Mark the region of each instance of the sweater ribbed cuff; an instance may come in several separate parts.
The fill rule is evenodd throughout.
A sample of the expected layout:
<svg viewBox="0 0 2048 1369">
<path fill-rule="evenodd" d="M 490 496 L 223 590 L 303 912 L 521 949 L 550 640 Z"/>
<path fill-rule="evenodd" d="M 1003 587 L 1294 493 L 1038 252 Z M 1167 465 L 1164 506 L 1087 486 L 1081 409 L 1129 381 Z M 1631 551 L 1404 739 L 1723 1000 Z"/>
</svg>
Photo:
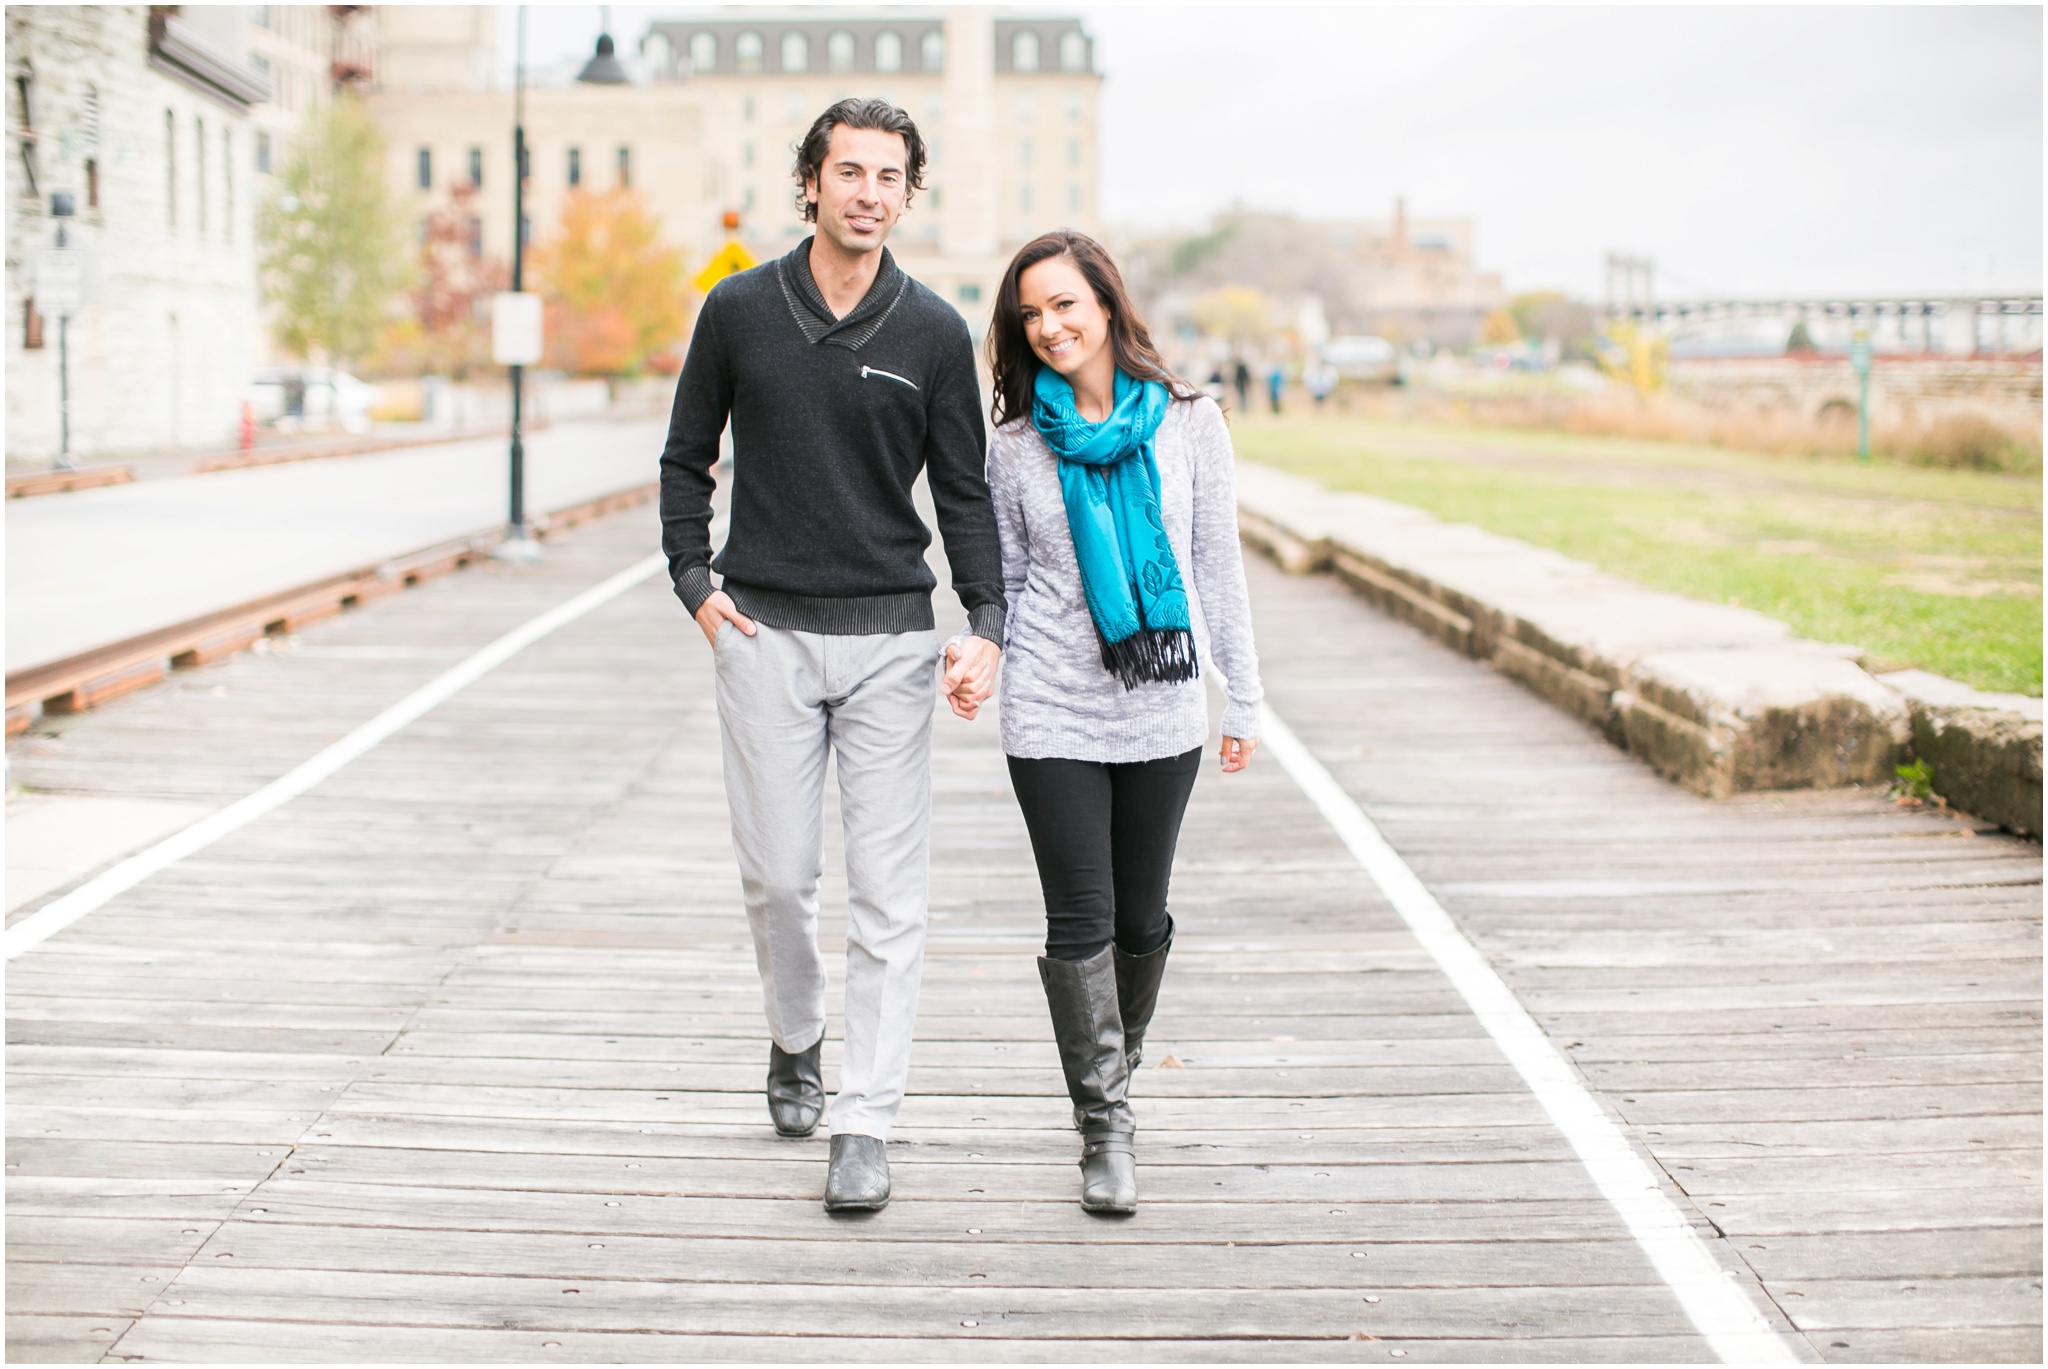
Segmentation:
<svg viewBox="0 0 2048 1369">
<path fill-rule="evenodd" d="M 1220 722 L 1219 734 L 1247 740 L 1256 739 L 1260 736 L 1261 713 L 1258 701 L 1247 702 L 1236 700 L 1227 700 Z"/>
<path fill-rule="evenodd" d="M 1000 648 L 1005 643 L 1006 605 L 999 603 L 980 605 L 969 611 L 967 629 L 968 633 L 994 642 Z"/>
<path fill-rule="evenodd" d="M 693 617 L 715 590 L 707 564 L 698 563 L 685 568 L 674 584 L 676 594 Z"/>
</svg>

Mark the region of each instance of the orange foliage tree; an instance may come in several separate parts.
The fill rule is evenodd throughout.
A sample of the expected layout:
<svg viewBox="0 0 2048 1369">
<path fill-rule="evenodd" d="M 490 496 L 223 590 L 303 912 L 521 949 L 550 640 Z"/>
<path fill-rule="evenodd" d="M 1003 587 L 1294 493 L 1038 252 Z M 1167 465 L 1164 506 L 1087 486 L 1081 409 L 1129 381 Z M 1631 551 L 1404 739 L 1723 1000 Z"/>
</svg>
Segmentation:
<svg viewBox="0 0 2048 1369">
<path fill-rule="evenodd" d="M 658 222 L 629 189 L 570 192 L 557 235 L 535 248 L 531 262 L 545 300 L 546 365 L 579 375 L 626 375 L 638 373 L 682 335 L 686 318 L 683 256 L 680 250 L 660 243 Z"/>
</svg>

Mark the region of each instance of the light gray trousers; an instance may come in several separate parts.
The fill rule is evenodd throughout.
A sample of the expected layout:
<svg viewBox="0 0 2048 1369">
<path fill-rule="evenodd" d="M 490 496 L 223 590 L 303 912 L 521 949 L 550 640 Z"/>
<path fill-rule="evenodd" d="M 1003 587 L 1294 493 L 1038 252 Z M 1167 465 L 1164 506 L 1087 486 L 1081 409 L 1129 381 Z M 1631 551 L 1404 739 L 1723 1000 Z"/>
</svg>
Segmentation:
<svg viewBox="0 0 2048 1369">
<path fill-rule="evenodd" d="M 828 750 L 836 756 L 849 896 L 843 1054 L 838 1091 L 829 1113 L 830 1132 L 886 1138 L 904 1096 L 920 982 L 927 919 L 931 733 L 939 642 L 933 631 L 836 637 L 758 625 L 751 638 L 727 621 L 718 631 L 714 651 L 724 775 L 735 848 L 772 1038 L 785 1052 L 807 1050 L 824 1032 L 826 973 L 817 942 L 818 890 L 822 873 L 824 784 Z"/>
</svg>

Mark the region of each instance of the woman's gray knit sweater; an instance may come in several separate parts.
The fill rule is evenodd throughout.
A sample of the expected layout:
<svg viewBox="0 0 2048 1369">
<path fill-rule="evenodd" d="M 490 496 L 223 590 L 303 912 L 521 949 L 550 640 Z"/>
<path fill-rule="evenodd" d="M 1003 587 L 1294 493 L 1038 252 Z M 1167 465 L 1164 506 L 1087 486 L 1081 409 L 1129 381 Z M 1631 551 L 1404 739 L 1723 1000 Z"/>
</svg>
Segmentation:
<svg viewBox="0 0 2048 1369">
<path fill-rule="evenodd" d="M 1148 683 L 1128 692 L 1102 664 L 1097 634 L 1086 604 L 1054 457 L 1027 417 L 997 428 L 989 453 L 988 474 L 998 522 L 1008 612 L 1000 688 L 1001 742 L 1010 756 L 1120 763 L 1174 756 L 1205 744 L 1209 733 L 1205 685 L 1198 679 L 1179 684 Z M 1193 633 L 1206 671 L 1211 663 L 1229 682 L 1220 731 L 1243 739 L 1259 736 L 1260 684 L 1236 519 L 1232 445 L 1221 411 L 1209 397 L 1172 402 L 1155 438 L 1162 516 L 1188 595 Z"/>
</svg>

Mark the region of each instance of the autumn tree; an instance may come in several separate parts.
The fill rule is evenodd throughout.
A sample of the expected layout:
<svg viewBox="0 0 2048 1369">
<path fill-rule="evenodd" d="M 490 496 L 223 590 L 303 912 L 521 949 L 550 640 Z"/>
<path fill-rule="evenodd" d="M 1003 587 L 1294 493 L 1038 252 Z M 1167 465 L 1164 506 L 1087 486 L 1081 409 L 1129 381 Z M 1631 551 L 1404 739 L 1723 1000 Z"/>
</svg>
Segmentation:
<svg viewBox="0 0 2048 1369">
<path fill-rule="evenodd" d="M 449 202 L 425 219 L 409 314 L 388 324 L 376 357 L 378 369 L 405 374 L 438 374 L 463 379 L 491 365 L 491 297 L 509 288 L 508 263 L 482 253 L 476 187 L 465 184 L 453 188 Z"/>
<path fill-rule="evenodd" d="M 659 241 L 659 224 L 630 190 L 570 192 L 557 235 L 534 250 L 531 263 L 545 300 L 546 365 L 582 375 L 626 375 L 641 372 L 651 359 L 681 336 L 685 325 L 684 261 L 680 250 Z"/>
<path fill-rule="evenodd" d="M 411 273 L 400 220 L 384 185 L 384 142 L 358 99 L 344 96 L 309 117 L 279 176 L 277 192 L 262 205 L 258 220 L 261 277 L 266 300 L 276 306 L 273 329 L 277 344 L 293 356 L 343 362 L 366 354 L 376 342 L 394 295 L 408 282 Z"/>
</svg>

